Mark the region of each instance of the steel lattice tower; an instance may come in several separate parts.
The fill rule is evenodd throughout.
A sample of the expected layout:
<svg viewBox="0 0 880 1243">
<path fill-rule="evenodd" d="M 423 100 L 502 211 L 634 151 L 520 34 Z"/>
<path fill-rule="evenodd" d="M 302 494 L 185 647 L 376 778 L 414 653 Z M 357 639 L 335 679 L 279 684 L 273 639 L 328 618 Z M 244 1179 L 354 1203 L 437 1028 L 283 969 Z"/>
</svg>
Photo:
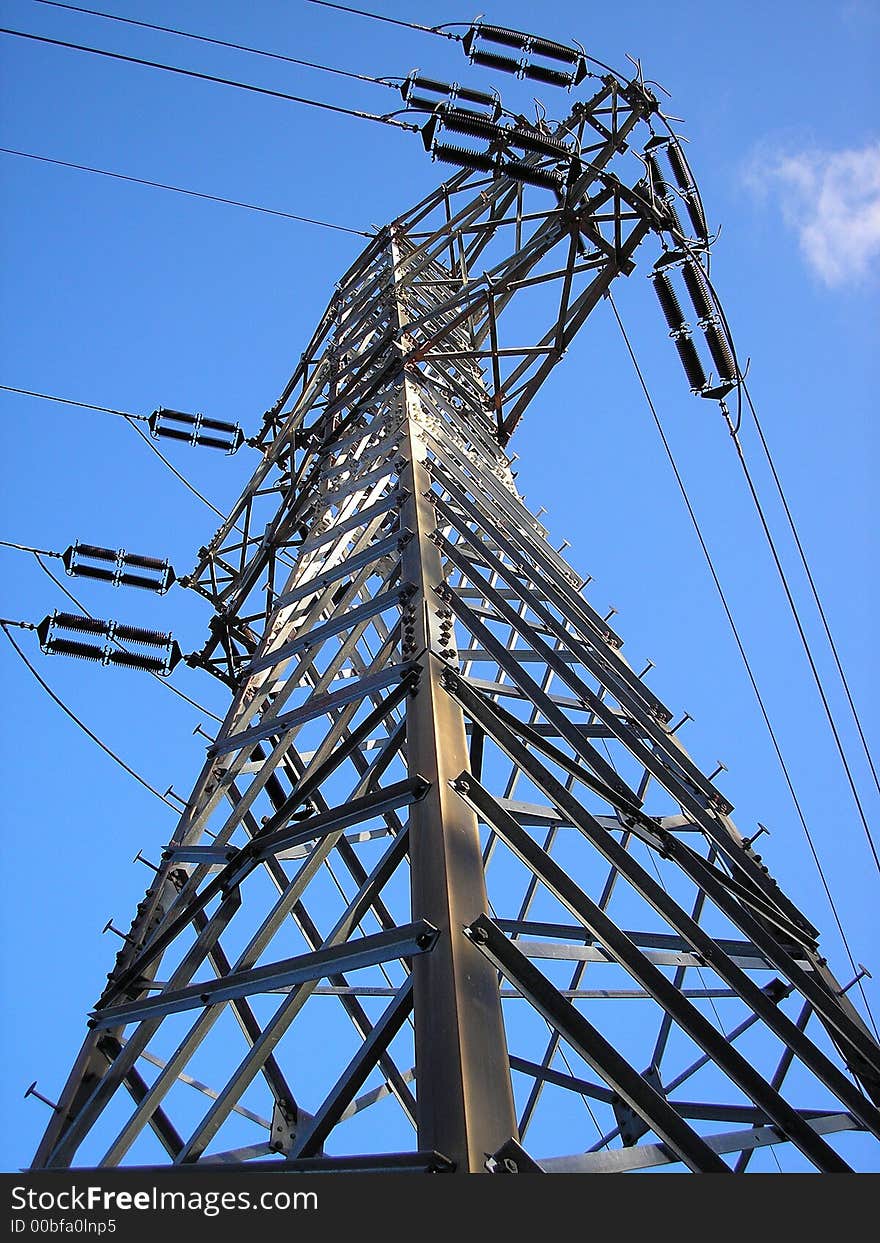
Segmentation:
<svg viewBox="0 0 880 1243">
<path fill-rule="evenodd" d="M 820 1172 L 849 1169 L 834 1142 L 853 1128 L 880 1136 L 880 1050 L 820 954 L 816 929 L 782 892 L 730 816 L 732 808 L 679 744 L 671 713 L 626 662 L 620 640 L 518 495 L 505 447 L 522 414 L 617 275 L 629 273 L 642 240 L 682 228 L 657 185 L 613 172 L 657 102 L 638 79 L 624 86 L 612 77 L 554 133 L 535 127 L 531 153 L 490 173 L 467 167 L 373 239 L 340 282 L 299 365 L 255 440 L 263 460 L 187 582 L 216 610 L 205 649 L 189 659 L 228 683 L 233 700 L 91 1018 L 87 1036 L 35 1158 L 33 1167 L 245 1163 L 304 1170 L 607 1171 L 666 1165 L 711 1172 L 745 1169 L 754 1147 L 789 1142 Z M 584 1100 L 597 1124 L 570 1153 L 554 1137 Z M 579 143 L 567 182 L 553 172 L 552 141 Z M 504 346 L 501 331 L 526 324 L 532 344 Z M 553 311 L 539 336 L 533 306 Z"/>
</svg>

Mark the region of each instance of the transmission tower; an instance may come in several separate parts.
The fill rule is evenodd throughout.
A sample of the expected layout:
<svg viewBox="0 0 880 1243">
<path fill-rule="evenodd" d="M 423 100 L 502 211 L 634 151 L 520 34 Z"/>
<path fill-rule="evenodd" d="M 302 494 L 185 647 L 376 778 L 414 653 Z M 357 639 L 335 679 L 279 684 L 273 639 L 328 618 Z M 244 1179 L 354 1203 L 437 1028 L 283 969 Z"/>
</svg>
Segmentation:
<svg viewBox="0 0 880 1243">
<path fill-rule="evenodd" d="M 853 1130 L 880 1137 L 880 1050 L 820 952 L 817 930 L 778 887 L 724 797 L 682 748 L 672 714 L 624 658 L 621 640 L 518 494 L 506 446 L 526 409 L 617 276 L 632 273 L 636 249 L 651 235 L 664 246 L 653 280 L 694 391 L 717 398 L 738 378 L 701 266 L 707 242 L 699 197 L 677 141 L 654 132 L 657 100 L 642 81 L 609 76 L 557 126 L 494 119 L 450 104 L 438 108 L 424 134 L 435 155 L 460 166 L 441 187 L 376 235 L 341 280 L 296 370 L 254 440 L 261 464 L 185 582 L 215 610 L 206 646 L 186 659 L 228 684 L 232 702 L 91 1015 L 88 1032 L 32 1165 L 243 1166 L 309 1171 L 606 1172 L 669 1166 L 703 1173 L 746 1169 L 756 1148 L 788 1144 L 806 1169 L 847 1171 L 840 1137 Z M 708 376 L 672 282 L 683 279 L 715 368 Z M 683 228 L 660 161 L 666 159 L 693 227 Z M 487 141 L 486 150 L 441 142 L 444 128 Z M 642 134 L 641 164 L 626 155 Z"/>
</svg>

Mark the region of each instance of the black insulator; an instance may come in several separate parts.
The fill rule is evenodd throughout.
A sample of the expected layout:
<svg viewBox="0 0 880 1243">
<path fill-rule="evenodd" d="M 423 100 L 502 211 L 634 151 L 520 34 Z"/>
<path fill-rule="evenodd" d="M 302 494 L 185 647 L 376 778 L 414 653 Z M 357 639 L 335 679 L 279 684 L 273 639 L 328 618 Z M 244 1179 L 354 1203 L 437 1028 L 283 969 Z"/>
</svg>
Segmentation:
<svg viewBox="0 0 880 1243">
<path fill-rule="evenodd" d="M 169 564 L 167 560 L 136 554 L 131 554 L 126 552 L 122 554 L 121 558 L 125 564 L 139 568 L 154 569 L 160 571 L 164 571 L 169 568 Z"/>
<path fill-rule="evenodd" d="M 645 156 L 646 161 L 650 171 L 650 176 L 653 193 L 656 199 L 665 200 L 669 197 L 669 189 L 663 177 L 659 164 L 656 157 L 652 152 L 648 152 Z"/>
<path fill-rule="evenodd" d="M 200 415 L 192 415 L 188 413 L 160 407 L 149 416 L 149 423 L 157 422 L 162 418 L 190 426 L 196 425 L 200 420 Z"/>
<path fill-rule="evenodd" d="M 455 91 L 457 98 L 473 103 L 482 105 L 492 110 L 494 115 L 496 110 L 500 111 L 500 101 L 497 96 L 489 93 L 476 90 L 472 88 L 457 86 Z"/>
<path fill-rule="evenodd" d="M 651 279 L 670 331 L 679 332 L 685 329 L 686 325 L 678 297 L 666 273 L 661 271 L 653 274 Z"/>
<path fill-rule="evenodd" d="M 164 579 L 159 580 L 123 571 L 118 576 L 117 583 L 121 586 L 130 586 L 136 588 L 155 591 L 162 595 L 171 584 Z"/>
<path fill-rule="evenodd" d="M 432 155 L 442 162 L 454 164 L 464 167 L 487 171 L 492 171 L 496 165 L 495 157 L 488 153 L 472 151 L 454 144 L 435 143 L 432 148 Z"/>
<path fill-rule="evenodd" d="M 441 115 L 445 128 L 451 131 L 483 138 L 490 142 L 495 141 L 502 137 L 506 136 L 506 130 L 493 122 L 483 115 L 470 110 L 444 106 L 441 110 Z"/>
<path fill-rule="evenodd" d="M 715 315 L 715 309 L 710 290 L 703 272 L 699 265 L 688 259 L 683 266 L 682 271 L 684 281 L 697 314 L 697 318 L 701 320 L 709 320 Z"/>
<path fill-rule="evenodd" d="M 539 168 L 524 162 L 507 160 L 503 163 L 501 171 L 505 174 L 519 181 L 540 187 L 555 190 L 561 189 L 564 183 L 563 174 L 554 169 Z"/>
<path fill-rule="evenodd" d="M 689 336 L 682 335 L 674 338 L 675 344 L 691 388 L 694 391 L 700 391 L 706 386 L 707 380 L 702 364 L 693 341 Z"/>
<path fill-rule="evenodd" d="M 68 571 L 71 576 L 78 577 L 85 577 L 103 581 L 108 581 L 112 583 L 116 580 L 116 570 L 105 569 L 100 567 L 94 567 L 86 565 L 77 564 Z"/>
<path fill-rule="evenodd" d="M 469 54 L 472 63 L 480 66 L 516 75 L 520 73 L 521 67 L 520 62 L 509 57 L 482 51 L 474 51 Z"/>
<path fill-rule="evenodd" d="M 533 52 L 540 55 L 568 63 L 576 64 L 582 56 L 580 50 L 537 36 L 531 36 L 530 45 Z"/>
<path fill-rule="evenodd" d="M 417 74 L 414 74 L 407 78 L 402 89 L 420 89 L 449 97 L 452 92 L 452 85 L 441 81 L 428 78 Z"/>
<path fill-rule="evenodd" d="M 202 417 L 198 426 L 214 430 L 226 432 L 233 435 L 238 429 L 238 425 L 224 421 Z"/>
<path fill-rule="evenodd" d="M 171 634 L 156 631 L 116 622 L 113 626 L 112 637 L 118 640 L 136 642 L 148 646 L 163 647 L 168 645 L 172 639 Z"/>
<path fill-rule="evenodd" d="M 120 650 L 112 650 L 106 654 L 106 664 L 144 670 L 160 674 L 165 674 L 167 663 L 165 658 L 161 657 L 128 652 Z"/>
<path fill-rule="evenodd" d="M 667 226 L 677 237 L 684 237 L 685 235 L 676 207 L 671 200 L 662 204 L 663 210 L 667 218 Z"/>
<path fill-rule="evenodd" d="M 568 146 L 560 139 L 540 134 L 534 131 L 518 129 L 507 132 L 507 138 L 512 146 L 542 154 L 555 155 L 561 158 L 569 158 L 572 153 Z"/>
<path fill-rule="evenodd" d="M 735 360 L 726 335 L 715 322 L 704 326 L 704 333 L 714 362 L 719 374 L 719 378 L 725 381 L 736 381 L 737 371 Z"/>
<path fill-rule="evenodd" d="M 531 36 L 522 32 L 497 26 L 478 23 L 473 28 L 473 34 L 489 42 L 520 49 L 525 48 L 531 41 Z"/>
<path fill-rule="evenodd" d="M 51 619 L 54 627 L 85 633 L 103 635 L 107 634 L 109 623 L 97 618 L 55 611 Z"/>
<path fill-rule="evenodd" d="M 414 110 L 422 110 L 431 112 L 435 109 L 440 107 L 441 101 L 413 94 L 408 98 L 407 103 L 408 107 Z"/>
<path fill-rule="evenodd" d="M 160 437 L 169 438 L 190 442 L 193 439 L 191 433 L 185 432 L 178 429 L 161 426 L 157 426 L 153 431 L 153 436 L 156 438 Z"/>
<path fill-rule="evenodd" d="M 684 195 L 687 211 L 693 225 L 696 237 L 703 241 L 708 240 L 708 230 L 705 217 L 696 190 L 692 189 Z"/>
<path fill-rule="evenodd" d="M 680 147 L 675 142 L 670 142 L 667 147 L 667 154 L 670 166 L 678 186 L 683 190 L 688 190 L 693 184 L 693 179 L 688 164 Z"/>
<path fill-rule="evenodd" d="M 99 662 L 103 662 L 105 654 L 104 649 L 96 645 L 64 639 L 53 638 L 42 644 L 42 650 L 47 654 L 61 654 Z"/>
<path fill-rule="evenodd" d="M 67 550 L 68 553 L 75 553 L 84 556 L 88 556 L 97 560 L 116 561 L 118 554 L 116 550 L 86 544 L 76 543 L 72 548 Z"/>
<path fill-rule="evenodd" d="M 233 452 L 239 447 L 240 443 L 236 438 L 232 439 L 204 435 L 200 433 L 191 438 L 194 445 L 221 449 L 229 452 Z"/>
<path fill-rule="evenodd" d="M 522 74 L 525 78 L 538 81 L 548 85 L 570 88 L 576 81 L 576 75 L 568 74 L 558 70 L 539 65 L 527 64 L 522 69 Z"/>
</svg>

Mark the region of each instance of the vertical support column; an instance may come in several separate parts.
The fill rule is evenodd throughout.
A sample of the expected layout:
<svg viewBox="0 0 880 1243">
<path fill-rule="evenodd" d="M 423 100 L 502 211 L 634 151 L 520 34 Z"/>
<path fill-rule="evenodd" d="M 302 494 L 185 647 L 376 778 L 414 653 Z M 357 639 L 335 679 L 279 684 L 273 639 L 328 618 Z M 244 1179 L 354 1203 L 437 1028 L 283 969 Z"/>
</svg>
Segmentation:
<svg viewBox="0 0 880 1243">
<path fill-rule="evenodd" d="M 419 1148 L 438 1150 L 455 1162 L 457 1172 L 484 1172 L 485 1157 L 517 1134 L 508 1056 L 497 973 L 462 931 L 480 913 L 488 910 L 477 819 L 448 784 L 469 764 L 463 713 L 441 685 L 444 662 L 435 652 L 447 644 L 439 635 L 438 609 L 443 606 L 433 589 L 444 581 L 439 550 L 429 537 L 436 524 L 435 512 L 425 497 L 431 482 L 424 463 L 426 449 L 417 426 L 421 399 L 405 374 L 402 381 L 403 417 L 401 455 L 407 462 L 401 482 L 409 494 L 400 524 L 413 533 L 403 552 L 403 583 L 411 587 L 414 657 L 421 671 L 417 694 L 407 704 L 406 751 L 410 773 L 423 775 L 430 783 L 429 793 L 410 809 L 410 848 L 413 919 L 425 918 L 440 930 L 433 952 L 419 956 L 413 961 L 418 1135 Z M 392 244 L 395 265 L 399 254 Z"/>
</svg>

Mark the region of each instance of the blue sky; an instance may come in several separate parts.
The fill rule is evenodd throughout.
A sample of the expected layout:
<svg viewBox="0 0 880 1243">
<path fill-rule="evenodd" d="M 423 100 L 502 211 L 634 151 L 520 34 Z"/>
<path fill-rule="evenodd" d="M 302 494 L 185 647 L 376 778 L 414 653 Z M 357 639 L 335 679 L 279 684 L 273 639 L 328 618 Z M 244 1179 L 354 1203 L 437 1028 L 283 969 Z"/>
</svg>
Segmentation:
<svg viewBox="0 0 880 1243">
<path fill-rule="evenodd" d="M 812 566 L 870 740 L 877 740 L 877 422 L 873 411 L 880 259 L 880 152 L 874 79 L 880 26 L 878 3 L 656 4 L 639 1 L 608 7 L 559 2 L 542 7 L 540 34 L 581 41 L 593 55 L 625 68 L 627 52 L 670 91 L 713 228 L 722 227 L 712 269 Z M 336 281 L 364 244 L 358 237 L 2 154 L 2 383 L 145 414 L 162 404 L 255 427 L 291 372 Z M 824 950 L 843 981 L 851 973 L 762 723 L 632 369 L 607 308 L 599 308 L 517 431 L 519 483 L 579 571 L 595 576 L 589 598 L 603 612 L 613 605 L 631 664 L 656 661 L 651 685 L 671 707 L 693 714 L 681 737 L 701 765 L 729 767 L 719 781 L 744 832 L 761 820 L 773 830 L 763 854 L 778 880 L 824 932 Z M 44 1105 L 20 1097 L 33 1078 L 49 1096 L 59 1091 L 116 948 L 99 932 L 111 914 L 124 927 L 149 878 L 135 852 L 155 858 L 173 829 L 174 816 L 95 748 L 49 701 L 4 641 L 4 821 L 0 960 L 4 997 L 1 1167 L 26 1165 L 47 1118 Z M 0 146 L 194 189 L 366 230 L 396 215 L 444 176 L 411 133 L 1 35 Z M 876 970 L 865 990 L 880 1017 L 876 872 L 717 408 L 691 397 L 646 280 L 653 249 L 615 293 L 745 637 L 855 957 Z M 76 539 L 167 557 L 185 573 L 218 524 L 119 419 L 0 392 L 4 490 L 1 539 L 61 550 Z M 452 43 L 301 3 L 107 0 L 106 10 L 370 74 L 404 75 L 415 66 L 436 77 L 486 86 Z M 146 677 L 40 655 L 32 635 L 14 633 L 49 684 L 110 745 L 158 788 L 188 792 L 204 753 L 194 726 L 208 719 Z M 5 0 L 2 24 L 375 112 L 396 108 L 396 96 L 381 88 L 19 0 Z M 208 609 L 176 587 L 162 600 L 65 580 L 95 614 L 175 631 L 185 651 L 202 646 Z M 66 602 L 29 556 L 2 548 L 2 616 L 36 621 Z M 253 468 L 247 448 L 234 457 L 170 446 L 169 457 L 222 510 L 232 502 Z M 838 691 L 832 697 L 870 818 L 879 804 Z M 458 8 L 387 0 L 381 11 L 426 24 L 465 17 Z M 207 675 L 181 668 L 173 682 L 218 715 L 225 699 Z M 499 0 L 485 20 L 531 29 L 535 6 Z M 786 560 L 830 686 L 833 673 L 787 544 Z M 531 108 L 528 89 L 500 78 L 507 106 Z M 559 112 L 568 101 L 548 89 L 541 98 Z M 746 454 L 757 462 L 755 436 L 745 431 Z"/>
</svg>

